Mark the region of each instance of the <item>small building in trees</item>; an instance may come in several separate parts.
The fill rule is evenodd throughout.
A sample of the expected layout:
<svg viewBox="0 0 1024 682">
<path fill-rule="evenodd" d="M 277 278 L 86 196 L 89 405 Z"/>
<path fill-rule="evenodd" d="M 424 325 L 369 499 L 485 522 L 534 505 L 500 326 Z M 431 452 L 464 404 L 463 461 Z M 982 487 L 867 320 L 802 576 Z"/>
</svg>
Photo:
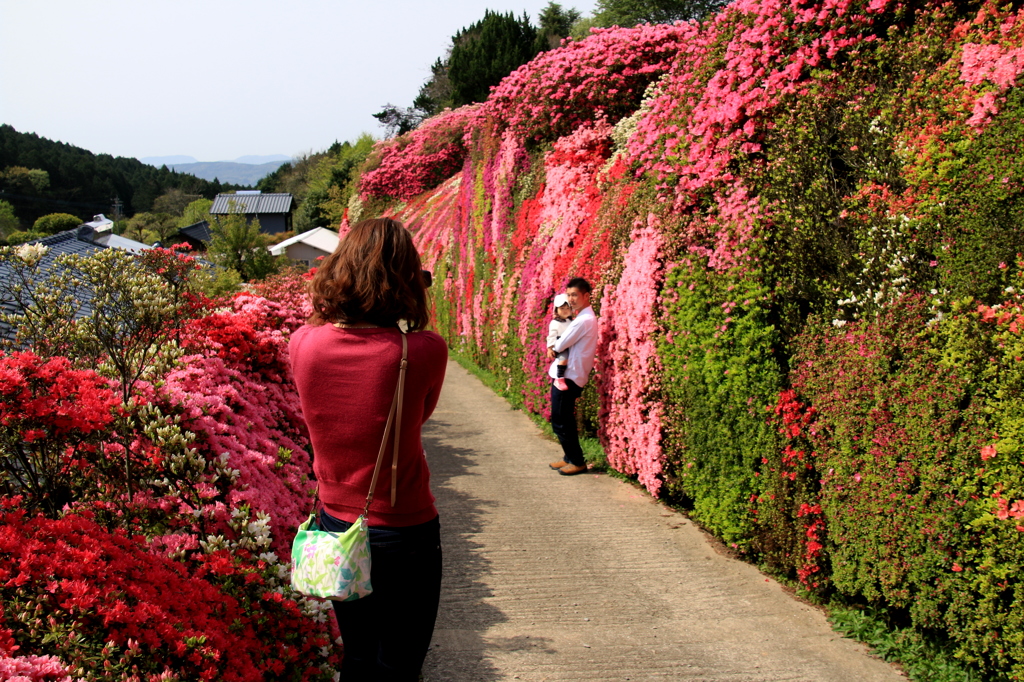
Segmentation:
<svg viewBox="0 0 1024 682">
<path fill-rule="evenodd" d="M 303 263 L 307 266 L 312 266 L 316 264 L 318 258 L 330 255 L 337 247 L 340 239 L 338 233 L 330 229 L 322 227 L 318 227 L 300 234 L 269 247 L 270 251 L 274 256 L 285 255 L 293 261 Z"/>
<path fill-rule="evenodd" d="M 263 193 L 259 191 L 240 191 L 233 194 L 217 194 L 209 212 L 212 217 L 223 216 L 237 213 L 245 215 L 247 224 L 258 219 L 260 226 L 260 231 L 267 234 L 275 234 L 292 230 L 293 196 L 289 193 Z"/>
</svg>

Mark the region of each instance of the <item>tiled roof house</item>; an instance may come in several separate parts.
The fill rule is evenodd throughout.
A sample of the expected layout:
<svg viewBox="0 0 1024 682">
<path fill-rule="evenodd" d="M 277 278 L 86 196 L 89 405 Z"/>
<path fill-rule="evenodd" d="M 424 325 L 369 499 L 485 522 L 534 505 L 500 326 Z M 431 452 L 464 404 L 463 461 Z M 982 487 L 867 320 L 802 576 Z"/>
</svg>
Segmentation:
<svg viewBox="0 0 1024 682">
<path fill-rule="evenodd" d="M 290 193 L 264 193 L 257 191 L 243 191 L 233 194 L 217 194 L 209 212 L 212 217 L 224 216 L 234 213 L 243 213 L 248 223 L 258 218 L 262 233 L 273 234 L 292 230 L 292 212 L 294 204 L 293 197 Z"/>
</svg>

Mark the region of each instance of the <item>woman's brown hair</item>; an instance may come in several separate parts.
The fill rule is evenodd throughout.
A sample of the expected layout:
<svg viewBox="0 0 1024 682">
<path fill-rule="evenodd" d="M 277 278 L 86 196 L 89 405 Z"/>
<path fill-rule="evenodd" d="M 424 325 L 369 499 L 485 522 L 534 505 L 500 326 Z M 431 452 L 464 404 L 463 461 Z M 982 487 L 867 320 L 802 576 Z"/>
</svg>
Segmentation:
<svg viewBox="0 0 1024 682">
<path fill-rule="evenodd" d="M 425 277 L 421 268 L 421 261 L 410 234 L 401 223 L 390 218 L 362 220 L 342 239 L 333 253 L 324 260 L 311 281 L 309 289 L 313 308 L 310 324 L 340 323 L 347 324 L 362 322 L 385 326 L 395 326 L 399 320 L 405 320 L 409 331 L 424 329 L 430 322 Z"/>
</svg>

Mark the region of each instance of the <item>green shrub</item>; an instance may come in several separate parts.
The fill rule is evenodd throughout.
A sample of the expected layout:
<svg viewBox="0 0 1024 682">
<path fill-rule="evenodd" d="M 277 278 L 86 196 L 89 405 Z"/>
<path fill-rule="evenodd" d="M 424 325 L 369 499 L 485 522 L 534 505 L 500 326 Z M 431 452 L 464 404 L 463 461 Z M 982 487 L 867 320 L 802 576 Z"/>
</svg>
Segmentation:
<svg viewBox="0 0 1024 682">
<path fill-rule="evenodd" d="M 17 231 L 7 235 L 7 243 L 10 245 L 17 245 L 32 241 L 41 239 L 47 236 L 46 234 L 40 232 L 30 231 Z"/>
<path fill-rule="evenodd" d="M 52 213 L 38 218 L 33 225 L 32 232 L 40 233 L 50 235 L 77 228 L 83 221 L 76 216 L 65 213 Z"/>
<path fill-rule="evenodd" d="M 752 276 L 729 273 L 725 276 L 709 271 L 704 262 L 694 257 L 683 262 L 667 276 L 663 298 L 666 333 L 659 350 L 664 364 L 668 418 L 665 438 L 666 480 L 669 494 L 692 506 L 694 519 L 733 546 L 744 547 L 755 533 L 754 501 L 762 487 L 759 478 L 762 461 L 780 451 L 779 438 L 767 421 L 767 405 L 773 404 L 783 378 L 777 357 L 778 333 L 768 319 L 768 291 Z"/>
</svg>

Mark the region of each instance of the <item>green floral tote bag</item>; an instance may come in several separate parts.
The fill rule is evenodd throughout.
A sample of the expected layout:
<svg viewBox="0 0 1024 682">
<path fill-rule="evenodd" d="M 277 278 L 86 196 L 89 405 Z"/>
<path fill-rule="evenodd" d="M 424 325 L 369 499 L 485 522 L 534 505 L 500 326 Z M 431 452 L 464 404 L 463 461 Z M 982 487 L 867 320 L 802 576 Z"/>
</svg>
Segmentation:
<svg viewBox="0 0 1024 682">
<path fill-rule="evenodd" d="M 320 530 L 314 513 L 299 527 L 292 546 L 292 567 L 291 584 L 293 589 L 305 595 L 340 601 L 351 601 L 367 596 L 372 592 L 370 577 L 371 560 L 366 519 L 361 515 L 344 534 Z"/>
</svg>

